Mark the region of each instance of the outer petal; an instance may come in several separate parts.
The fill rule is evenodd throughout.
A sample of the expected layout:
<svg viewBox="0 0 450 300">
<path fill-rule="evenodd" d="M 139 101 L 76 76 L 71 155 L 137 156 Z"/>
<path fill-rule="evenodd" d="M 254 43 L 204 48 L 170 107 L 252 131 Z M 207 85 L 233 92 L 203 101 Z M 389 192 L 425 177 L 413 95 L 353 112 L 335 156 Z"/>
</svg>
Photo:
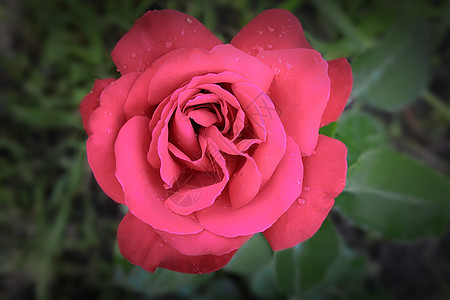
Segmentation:
<svg viewBox="0 0 450 300">
<path fill-rule="evenodd" d="M 186 235 L 171 234 L 160 230 L 155 230 L 156 233 L 170 246 L 179 252 L 184 255 L 217 255 L 219 256 L 224 255 L 238 249 L 247 241 L 253 236 L 251 235 L 240 236 L 233 238 L 228 238 L 216 235 L 206 230 L 204 230 L 198 234 Z"/>
<path fill-rule="evenodd" d="M 227 191 L 217 198 L 213 205 L 196 213 L 198 220 L 207 230 L 219 235 L 226 237 L 234 237 L 244 235 L 248 235 L 266 230 L 288 209 L 301 193 L 301 184 L 303 173 L 301 155 L 298 147 L 292 139 L 288 137 L 286 145 L 286 152 L 272 177 L 258 195 L 248 204 L 238 209 L 233 209 L 230 205 Z"/>
<path fill-rule="evenodd" d="M 146 117 L 138 116 L 129 120 L 122 128 L 119 134 L 115 145 L 116 159 L 117 164 L 116 171 L 116 176 L 121 184 L 125 195 L 125 201 L 131 213 L 144 222 L 157 229 L 173 233 L 184 234 L 191 234 L 200 232 L 204 229 L 197 221 L 189 217 L 184 217 L 171 212 L 164 204 L 164 200 L 169 197 L 168 193 L 163 187 L 163 183 L 159 174 L 159 170 L 152 168 L 148 162 L 146 156 L 150 142 L 150 134 L 148 130 L 148 124 L 150 120 Z"/>
<path fill-rule="evenodd" d="M 300 147 L 302 154 L 310 155 L 316 146 L 321 118 L 327 103 L 329 97 L 330 87 L 330 80 L 327 73 L 328 67 L 326 62 L 317 51 L 309 49 L 288 49 L 286 50 L 269 51 L 261 53 L 258 57 L 270 65 L 274 70 L 276 74 L 272 85 L 268 93 L 275 105 L 279 108 L 280 114 L 280 118 L 288 135 L 292 137 Z"/>
<path fill-rule="evenodd" d="M 232 39 L 231 44 L 245 52 L 250 54 L 255 55 L 264 50 L 275 50 L 295 48 L 312 48 L 305 38 L 302 26 L 296 17 L 289 11 L 282 9 L 270 9 L 263 12 L 257 16 L 249 23 Z"/>
<path fill-rule="evenodd" d="M 304 168 L 304 174 L 303 191 L 299 198 L 277 221 L 274 225 L 263 233 L 274 251 L 276 251 L 292 247 L 305 240 L 311 237 L 319 228 L 334 204 L 334 198 L 338 196 L 344 188 L 347 168 L 346 157 L 347 150 L 344 145 L 340 141 L 321 135 L 316 149 L 317 154 L 303 158 Z"/>
<path fill-rule="evenodd" d="M 337 120 L 343 111 L 348 98 L 350 95 L 352 88 L 352 83 L 353 83 L 351 66 L 345 58 L 340 58 L 334 60 L 328 61 L 328 75 L 330 79 L 331 83 L 330 88 L 330 96 L 327 105 L 323 114 L 320 126 L 324 126 L 328 124 Z"/>
<path fill-rule="evenodd" d="M 88 124 L 89 119 L 93 111 L 99 106 L 100 96 L 102 92 L 109 84 L 116 79 L 111 78 L 109 79 L 96 79 L 93 87 L 91 91 L 85 96 L 80 104 L 79 108 L 82 119 L 83 125 L 88 135 L 93 134 L 89 127 Z"/>
<path fill-rule="evenodd" d="M 133 264 L 138 265 L 150 272 L 154 272 L 159 267 L 179 272 L 201 274 L 215 271 L 227 264 L 236 251 L 220 256 L 210 255 L 190 256 L 184 255 L 177 251 L 166 243 L 158 234 L 156 234 L 152 227 L 142 222 L 130 213 L 127 214 L 118 227 L 117 237 L 119 249 L 122 255 Z"/>
<path fill-rule="evenodd" d="M 166 61 L 159 68 L 154 75 L 150 83 L 149 89 L 150 103 L 159 103 L 181 85 L 196 76 L 211 73 L 220 73 L 226 71 L 234 72 L 244 77 L 249 81 L 256 85 L 265 93 L 271 84 L 273 77 L 273 72 L 268 66 L 257 59 L 241 51 L 230 45 L 220 45 L 209 51 L 201 49 L 189 48 L 181 49 L 172 52 L 161 58 Z"/>
<path fill-rule="evenodd" d="M 123 203 L 123 192 L 121 187 L 115 176 L 115 164 L 114 145 L 119 131 L 125 121 L 123 110 L 123 105 L 130 89 L 141 73 L 133 73 L 122 77 L 107 87 L 102 93 L 100 97 L 100 105 L 91 115 L 88 126 L 91 130 L 91 134 L 87 141 L 87 159 L 95 177 L 99 185 L 107 195 L 117 202 Z"/>
<path fill-rule="evenodd" d="M 137 20 L 129 32 L 122 37 L 112 52 L 112 58 L 122 75 L 130 72 L 143 71 L 152 64 L 154 60 L 175 49 L 187 47 L 201 48 L 209 50 L 218 45 L 223 43 L 196 19 L 190 16 L 180 12 L 172 10 L 164 10 L 160 11 L 154 10 L 148 12 L 142 17 Z"/>
</svg>

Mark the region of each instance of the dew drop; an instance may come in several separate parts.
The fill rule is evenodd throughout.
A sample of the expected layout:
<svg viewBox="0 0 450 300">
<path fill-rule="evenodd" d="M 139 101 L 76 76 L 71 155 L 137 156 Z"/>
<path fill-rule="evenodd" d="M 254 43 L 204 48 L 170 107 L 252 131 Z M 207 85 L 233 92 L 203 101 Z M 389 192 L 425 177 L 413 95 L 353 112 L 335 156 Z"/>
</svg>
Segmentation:
<svg viewBox="0 0 450 300">
<path fill-rule="evenodd" d="M 271 44 L 267 44 L 267 48 L 269 49 L 272 49 L 273 47 L 273 45 Z"/>
<path fill-rule="evenodd" d="M 169 41 L 165 43 L 165 48 L 171 48 L 172 47 L 172 43 L 173 42 Z"/>
<path fill-rule="evenodd" d="M 306 200 L 302 198 L 298 198 L 298 203 L 302 205 L 306 203 Z"/>
<path fill-rule="evenodd" d="M 279 33 L 278 36 L 279 38 L 283 37 L 283 33 Z"/>
<path fill-rule="evenodd" d="M 188 16 L 186 20 L 188 24 L 192 24 L 192 19 L 189 17 Z"/>
<path fill-rule="evenodd" d="M 184 28 L 182 28 L 181 31 L 181 35 L 184 36 L 185 32 Z"/>
<path fill-rule="evenodd" d="M 279 64 L 280 62 L 281 64 L 282 60 L 280 58 L 277 60 Z"/>
<path fill-rule="evenodd" d="M 134 52 L 133 52 L 131 56 L 134 58 L 135 58 L 137 54 Z"/>
<path fill-rule="evenodd" d="M 274 71 L 276 75 L 280 74 L 281 71 L 280 68 L 275 68 Z"/>
<path fill-rule="evenodd" d="M 110 128 L 106 128 L 105 132 L 106 130 L 106 133 L 110 134 L 108 133 L 111 133 L 111 129 Z"/>
<path fill-rule="evenodd" d="M 297 184 L 301 184 L 301 180 L 298 179 L 296 180 Z"/>
<path fill-rule="evenodd" d="M 314 149 L 311 153 L 311 155 L 313 155 L 317 154 L 317 153 Z"/>
<path fill-rule="evenodd" d="M 150 48 L 147 48 L 147 51 L 150 52 L 152 51 L 152 48 L 148 47 Z"/>
<path fill-rule="evenodd" d="M 125 63 L 122 67 L 125 71 L 128 67 Z"/>
<path fill-rule="evenodd" d="M 258 33 L 259 35 L 263 35 L 264 31 L 263 33 L 263 30 L 259 30 Z"/>
<path fill-rule="evenodd" d="M 310 191 L 310 186 L 306 186 L 302 189 L 306 192 Z"/>
<path fill-rule="evenodd" d="M 268 29 L 269 32 L 273 33 L 275 30 L 276 29 L 272 26 L 269 26 Z"/>
<path fill-rule="evenodd" d="M 147 191 L 145 194 L 145 197 L 149 198 L 147 197 L 149 197 L 149 193 Z"/>
<path fill-rule="evenodd" d="M 238 56 L 237 58 L 236 56 L 235 61 L 238 62 L 240 58 Z"/>
<path fill-rule="evenodd" d="M 286 67 L 289 71 L 290 70 L 293 68 L 291 64 L 287 64 Z"/>
<path fill-rule="evenodd" d="M 158 243 L 161 248 L 164 246 L 160 241 L 159 243 Z"/>
</svg>

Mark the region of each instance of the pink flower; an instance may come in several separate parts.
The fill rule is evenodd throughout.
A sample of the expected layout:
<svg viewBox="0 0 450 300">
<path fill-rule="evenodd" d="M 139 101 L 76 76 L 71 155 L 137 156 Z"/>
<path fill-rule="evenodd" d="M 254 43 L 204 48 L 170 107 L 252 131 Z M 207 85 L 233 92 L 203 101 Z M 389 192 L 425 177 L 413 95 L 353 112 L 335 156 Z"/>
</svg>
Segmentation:
<svg viewBox="0 0 450 300">
<path fill-rule="evenodd" d="M 335 197 L 343 190 L 346 176 L 346 148 L 340 141 L 318 134 L 319 128 L 337 119 L 342 112 L 351 89 L 352 79 L 350 66 L 344 58 L 326 62 L 306 41 L 301 25 L 294 15 L 285 10 L 273 9 L 261 13 L 237 34 L 226 46 L 194 18 L 180 12 L 169 10 L 147 12 L 118 43 L 111 55 L 122 76 L 117 79 L 96 80 L 92 90 L 84 99 L 80 106 L 84 126 L 89 136 L 87 143 L 88 160 L 97 181 L 106 194 L 129 209 L 118 229 L 119 249 L 125 258 L 151 272 L 160 267 L 187 273 L 204 273 L 214 271 L 224 266 L 234 254 L 253 234 L 262 232 L 274 250 L 289 248 L 309 238 L 317 231 L 333 205 Z"/>
</svg>

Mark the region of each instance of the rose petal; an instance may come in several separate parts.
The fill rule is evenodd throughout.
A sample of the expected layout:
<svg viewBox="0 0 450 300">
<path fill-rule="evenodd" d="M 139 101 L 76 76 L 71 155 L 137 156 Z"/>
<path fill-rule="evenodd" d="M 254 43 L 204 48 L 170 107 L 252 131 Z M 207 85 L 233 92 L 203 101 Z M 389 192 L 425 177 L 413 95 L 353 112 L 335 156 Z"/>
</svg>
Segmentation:
<svg viewBox="0 0 450 300">
<path fill-rule="evenodd" d="M 268 93 L 274 104 L 280 111 L 279 115 L 287 134 L 291 136 L 300 147 L 302 154 L 311 155 L 317 143 L 319 129 L 321 118 L 328 101 L 330 90 L 330 80 L 327 73 L 328 65 L 317 51 L 310 49 L 286 49 L 288 50 L 266 51 L 257 56 L 272 67 L 277 75 L 275 76 L 274 81 Z"/>
<path fill-rule="evenodd" d="M 276 221 L 274 225 L 263 233 L 274 251 L 280 250 L 292 247 L 309 238 L 318 230 L 334 204 L 334 198 L 338 196 L 344 188 L 347 168 L 346 157 L 347 151 L 344 144 L 337 140 L 321 135 L 320 135 L 316 150 L 317 154 L 303 158 L 304 168 L 304 174 L 303 191 L 298 200 L 294 202 L 287 212 L 286 212 Z"/>
<path fill-rule="evenodd" d="M 116 165 L 115 161 L 114 146 L 118 132 L 126 120 L 123 113 L 123 104 L 130 89 L 141 73 L 132 73 L 118 79 L 103 90 L 100 96 L 100 105 L 91 115 L 89 119 L 88 126 L 91 130 L 91 134 L 87 141 L 87 159 L 94 175 L 99 185 L 105 193 L 115 201 L 119 203 L 123 203 L 123 192 L 121 187 L 115 176 L 115 169 Z"/>
<path fill-rule="evenodd" d="M 167 192 L 163 187 L 163 182 L 160 177 L 159 170 L 152 168 L 148 162 L 146 156 L 150 142 L 150 134 L 148 130 L 148 124 L 150 120 L 146 117 L 140 116 L 136 116 L 131 119 L 124 125 L 120 131 L 115 144 L 116 161 L 117 165 L 116 170 L 116 176 L 123 188 L 125 196 L 125 202 L 131 213 L 144 222 L 155 228 L 172 233 L 185 234 L 199 233 L 203 228 L 198 222 L 191 218 L 178 215 L 169 210 L 164 204 L 164 200 L 169 196 Z"/>
<path fill-rule="evenodd" d="M 253 158 L 246 156 L 241 158 L 245 160 L 242 167 L 234 172 L 232 177 L 229 182 L 229 196 L 232 207 L 236 209 L 244 206 L 254 199 L 258 193 L 261 186 L 262 177 Z"/>
<path fill-rule="evenodd" d="M 289 11 L 282 9 L 269 9 L 261 13 L 251 21 L 232 39 L 231 44 L 245 52 L 255 56 L 260 52 L 266 50 L 275 50 L 295 48 L 312 48 L 307 41 L 304 35 L 303 29 L 297 18 Z"/>
<path fill-rule="evenodd" d="M 203 49 L 189 48 L 175 50 L 168 54 L 170 59 L 164 57 L 165 63 L 161 65 L 154 75 L 149 87 L 150 103 L 158 103 L 187 81 L 192 79 L 195 76 L 210 73 L 220 73 L 226 71 L 234 72 L 244 77 L 258 86 L 263 92 L 267 91 L 272 81 L 273 76 L 273 72 L 268 66 L 257 59 L 243 52 L 228 44 L 229 45 L 220 45 L 209 51 Z"/>
<path fill-rule="evenodd" d="M 169 123 L 170 136 L 169 137 L 170 142 L 174 145 L 189 157 L 193 160 L 195 160 L 199 158 L 202 152 L 197 137 L 197 135 L 193 127 L 189 118 L 181 113 L 180 110 L 176 110 L 174 116 Z"/>
<path fill-rule="evenodd" d="M 89 119 L 92 113 L 99 105 L 100 95 L 105 88 L 116 79 L 111 78 L 109 79 L 96 79 L 92 89 L 83 99 L 81 103 L 79 108 L 82 119 L 83 126 L 86 131 L 89 137 L 92 133 L 92 132 L 88 124 Z"/>
<path fill-rule="evenodd" d="M 286 152 L 273 175 L 261 192 L 248 204 L 238 209 L 234 209 L 230 205 L 229 197 L 226 189 L 216 200 L 213 205 L 203 210 L 196 212 L 197 218 L 204 228 L 209 231 L 218 235 L 226 237 L 235 237 L 243 235 L 248 235 L 263 231 L 270 227 L 292 204 L 298 197 L 301 192 L 301 183 L 303 174 L 303 170 L 300 150 L 292 139 L 288 137 L 287 142 Z"/>
<path fill-rule="evenodd" d="M 139 77 L 134 85 L 131 89 L 128 95 L 123 107 L 125 116 L 127 120 L 128 120 L 135 116 L 148 116 L 152 115 L 154 111 L 154 106 L 149 105 L 148 96 L 148 84 L 153 76 L 154 72 L 154 68 L 149 68 Z"/>
<path fill-rule="evenodd" d="M 320 127 L 324 126 L 328 124 L 337 120 L 343 111 L 345 107 L 347 100 L 350 95 L 352 88 L 352 83 L 353 83 L 351 66 L 345 58 L 341 58 L 329 61 L 328 62 L 328 75 L 330 79 L 330 94 L 328 102 L 322 117 Z"/>
<path fill-rule="evenodd" d="M 240 101 L 246 112 L 247 118 L 251 119 L 256 126 L 259 123 L 264 124 L 264 130 L 267 134 L 265 136 L 265 142 L 258 146 L 252 156 L 255 161 L 259 171 L 262 176 L 262 181 L 261 185 L 264 186 L 271 177 L 285 153 L 286 145 L 286 134 L 283 125 L 271 100 L 260 90 L 255 86 L 249 83 L 242 82 L 233 85 L 233 90 L 235 94 Z M 251 108 L 258 108 L 258 112 Z"/>
<path fill-rule="evenodd" d="M 229 180 L 229 176 L 225 160 L 220 153 L 216 144 L 211 139 L 207 138 L 207 154 L 215 153 L 215 155 L 210 157 L 215 160 L 210 163 L 220 168 L 220 174 L 207 172 L 195 173 L 195 175 L 189 177 L 189 181 L 165 201 L 166 205 L 174 212 L 181 215 L 188 215 L 195 211 L 205 208 L 213 204 L 215 200 L 225 187 Z M 213 167 L 214 171 L 217 168 Z"/>
<path fill-rule="evenodd" d="M 170 246 L 156 233 L 152 227 L 142 222 L 130 213 L 127 213 L 120 224 L 117 233 L 117 238 L 119 249 L 122 255 L 133 264 L 138 265 L 149 272 L 153 272 L 159 267 L 179 272 L 199 274 L 212 272 L 221 268 L 226 265 L 235 253 L 235 251 L 220 256 L 212 255 L 187 256 L 180 253 Z"/>
<path fill-rule="evenodd" d="M 176 49 L 188 47 L 200 48 L 209 50 L 218 45 L 223 43 L 196 19 L 190 16 L 180 12 L 172 10 L 154 10 L 146 13 L 140 18 L 135 23 L 129 32 L 124 35 L 114 48 L 111 55 L 114 62 L 122 75 L 132 72 L 139 71 L 144 71 L 153 61 L 167 53 Z"/>
<path fill-rule="evenodd" d="M 154 230 L 166 243 L 177 251 L 184 255 L 224 255 L 239 248 L 252 237 L 252 235 L 240 236 L 233 238 L 228 238 L 216 235 L 206 230 L 204 230 L 198 234 L 186 235 L 171 234 L 160 230 Z"/>
</svg>

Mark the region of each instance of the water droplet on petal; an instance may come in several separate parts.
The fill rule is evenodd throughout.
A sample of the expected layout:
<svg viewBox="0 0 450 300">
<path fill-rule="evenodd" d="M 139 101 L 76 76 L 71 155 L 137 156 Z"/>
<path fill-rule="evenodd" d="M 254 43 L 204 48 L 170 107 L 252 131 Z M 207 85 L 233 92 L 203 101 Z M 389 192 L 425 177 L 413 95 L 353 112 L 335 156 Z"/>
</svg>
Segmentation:
<svg viewBox="0 0 450 300">
<path fill-rule="evenodd" d="M 167 48 L 171 48 L 172 47 L 172 43 L 173 42 L 169 41 L 165 43 L 165 47 Z"/>
<path fill-rule="evenodd" d="M 184 36 L 185 32 L 184 28 L 182 28 L 181 31 L 181 35 Z"/>
<path fill-rule="evenodd" d="M 306 203 L 306 200 L 302 198 L 298 198 L 298 203 L 302 205 Z"/>
<path fill-rule="evenodd" d="M 299 179 L 298 178 L 296 182 L 298 183 L 296 184 L 301 184 L 301 180 Z"/>
<path fill-rule="evenodd" d="M 311 155 L 313 155 L 317 154 L 317 153 L 314 149 L 311 153 Z"/>
<path fill-rule="evenodd" d="M 273 33 L 275 30 L 276 29 L 272 26 L 269 26 L 268 29 L 269 32 Z"/>
<path fill-rule="evenodd" d="M 310 189 L 310 186 L 306 186 L 302 189 L 306 192 L 310 191 L 311 187 Z"/>
<path fill-rule="evenodd" d="M 282 61 L 280 58 L 276 61 L 279 63 L 283 62 Z"/>
<path fill-rule="evenodd" d="M 287 64 L 286 67 L 289 71 L 290 70 L 292 69 L 292 65 L 291 64 Z"/>
<path fill-rule="evenodd" d="M 192 24 L 192 19 L 189 17 L 188 16 L 186 20 L 188 24 Z"/>
<path fill-rule="evenodd" d="M 263 30 L 259 30 L 258 33 L 259 35 L 263 35 L 264 31 L 263 33 Z"/>
<path fill-rule="evenodd" d="M 106 128 L 105 132 L 106 130 L 106 133 L 110 134 L 108 133 L 111 133 L 111 129 L 110 128 Z"/>
<path fill-rule="evenodd" d="M 267 44 L 267 48 L 269 49 L 272 49 L 273 47 L 273 45 L 271 44 Z"/>
<path fill-rule="evenodd" d="M 281 71 L 280 68 L 275 68 L 274 71 L 276 75 L 280 74 Z"/>
<path fill-rule="evenodd" d="M 135 58 L 137 54 L 134 52 L 132 54 L 133 59 L 134 58 Z"/>
<path fill-rule="evenodd" d="M 125 71 L 128 67 L 125 63 L 122 67 Z"/>
<path fill-rule="evenodd" d="M 163 243 L 160 242 L 158 243 L 160 247 L 163 247 L 164 246 Z"/>
</svg>

